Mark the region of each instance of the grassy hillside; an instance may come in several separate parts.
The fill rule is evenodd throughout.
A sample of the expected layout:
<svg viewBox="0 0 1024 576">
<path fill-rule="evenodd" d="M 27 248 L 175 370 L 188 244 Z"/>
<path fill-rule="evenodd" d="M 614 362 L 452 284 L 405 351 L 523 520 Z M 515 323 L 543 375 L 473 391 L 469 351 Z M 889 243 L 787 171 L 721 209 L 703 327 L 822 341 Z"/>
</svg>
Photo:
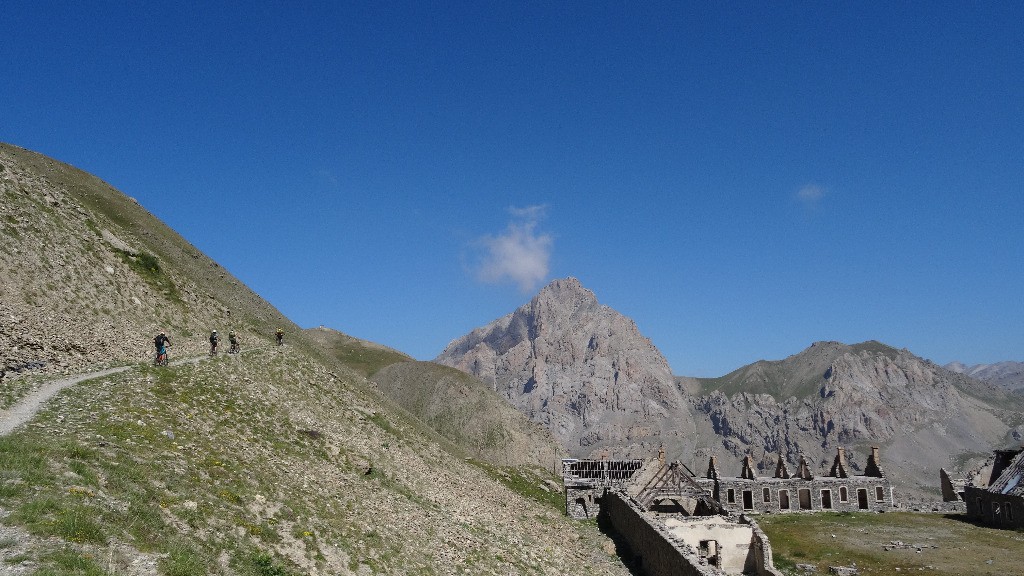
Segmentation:
<svg viewBox="0 0 1024 576">
<path fill-rule="evenodd" d="M 4 480 L 0 490 L 4 521 L 32 535 L 19 545 L 17 559 L 30 559 L 43 573 L 64 573 L 72 565 L 92 566 L 93 573 L 117 573 L 137 558 L 152 558 L 161 574 L 468 574 L 621 572 L 621 565 L 599 552 L 595 527 L 567 521 L 558 507 L 527 484 L 518 492 L 507 488 L 516 482 L 495 482 L 495 471 L 454 457 L 350 383 L 340 379 L 299 351 L 285 347 L 164 369 L 142 367 L 124 374 L 82 383 L 61 395 L 27 427 L 0 441 L 0 466 Z"/>
<path fill-rule="evenodd" d="M 558 469 L 558 463 L 564 452 L 546 429 L 530 421 L 521 413 L 494 393 L 490 386 L 476 378 L 457 370 L 430 362 L 418 362 L 406 355 L 382 345 L 357 339 L 332 329 L 320 327 L 306 330 L 305 334 L 343 363 L 369 378 L 384 395 L 416 419 L 424 423 L 456 451 L 469 457 L 495 465 L 524 467 L 549 476 Z"/>
<path fill-rule="evenodd" d="M 500 465 L 537 467 L 548 470 L 557 470 L 557 461 L 566 454 L 548 430 L 533 422 L 494 392 L 485 382 L 455 369 L 428 362 L 402 362 L 389 365 L 371 376 L 382 391 L 398 404 L 429 425 L 440 434 L 476 458 Z"/>
<path fill-rule="evenodd" d="M 128 372 L 78 383 L 51 400 L 31 422 L 0 441 L 0 572 L 14 574 L 213 574 L 236 575 L 327 574 L 626 574 L 621 562 L 601 551 L 605 541 L 594 525 L 566 521 L 559 506 L 560 497 L 541 487 L 548 478 L 536 469 L 502 467 L 476 462 L 377 390 L 364 376 L 403 354 L 376 349 L 368 356 L 351 347 L 329 353 L 315 338 L 303 333 L 272 307 L 132 201 L 92 176 L 30 152 L 4 145 L 0 149 L 0 287 L 0 395 L 8 406 L 59 373 L 79 373 L 110 364 L 130 365 Z M 204 359 L 206 332 L 213 327 L 242 333 L 244 354 Z M 163 327 L 173 339 L 172 358 L 195 356 L 203 361 L 158 369 L 149 365 L 152 335 Z M 272 331 L 279 325 L 289 332 L 287 347 L 270 346 Z"/>
<path fill-rule="evenodd" d="M 0 241 L 6 248 L 0 252 L 0 284 L 4 297 L 0 302 L 0 371 L 7 374 L 26 369 L 48 372 L 73 372 L 88 368 L 148 359 L 153 336 L 163 328 L 170 335 L 176 354 L 201 353 L 207 346 L 205 338 L 211 329 L 238 331 L 249 347 L 270 342 L 272 332 L 279 326 L 293 334 L 299 329 L 271 306 L 128 197 L 93 176 L 43 156 L 10 145 L 0 144 Z"/>
<path fill-rule="evenodd" d="M 395 363 L 414 360 L 410 356 L 382 345 L 358 339 L 329 328 L 320 327 L 305 330 L 304 334 L 321 346 L 332 356 L 362 375 L 368 377 L 385 367 Z"/>
</svg>

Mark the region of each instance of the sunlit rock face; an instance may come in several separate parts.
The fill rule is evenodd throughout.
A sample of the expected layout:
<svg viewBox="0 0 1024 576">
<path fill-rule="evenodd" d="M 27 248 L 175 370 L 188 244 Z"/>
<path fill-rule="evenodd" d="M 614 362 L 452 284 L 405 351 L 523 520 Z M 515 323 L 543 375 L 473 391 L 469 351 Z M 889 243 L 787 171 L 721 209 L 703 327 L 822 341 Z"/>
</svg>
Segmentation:
<svg viewBox="0 0 1024 576">
<path fill-rule="evenodd" d="M 667 362 L 651 341 L 642 335 L 632 320 L 599 303 L 593 293 L 573 277 L 552 282 L 521 308 L 452 342 L 435 361 L 478 376 L 535 421 L 546 425 L 573 456 L 597 456 L 608 453 L 621 457 L 632 455 L 649 456 L 665 443 L 680 447 L 693 437 L 694 426 L 688 403 L 676 386 Z"/>
</svg>

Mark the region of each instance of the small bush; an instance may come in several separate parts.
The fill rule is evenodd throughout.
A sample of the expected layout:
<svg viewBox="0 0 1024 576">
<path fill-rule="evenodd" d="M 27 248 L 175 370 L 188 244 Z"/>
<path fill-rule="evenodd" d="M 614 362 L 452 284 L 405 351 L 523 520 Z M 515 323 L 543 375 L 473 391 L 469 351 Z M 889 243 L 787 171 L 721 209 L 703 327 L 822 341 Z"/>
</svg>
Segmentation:
<svg viewBox="0 0 1024 576">
<path fill-rule="evenodd" d="M 57 515 L 53 525 L 55 533 L 68 541 L 78 543 L 85 543 L 104 544 L 107 539 L 102 528 L 95 519 L 98 515 L 98 511 L 88 507 L 78 506 L 62 509 Z"/>
<path fill-rule="evenodd" d="M 258 552 L 251 555 L 246 563 L 248 570 L 243 572 L 254 576 L 290 576 L 290 572 L 275 562 L 273 557 L 268 554 L 262 552 Z"/>
</svg>

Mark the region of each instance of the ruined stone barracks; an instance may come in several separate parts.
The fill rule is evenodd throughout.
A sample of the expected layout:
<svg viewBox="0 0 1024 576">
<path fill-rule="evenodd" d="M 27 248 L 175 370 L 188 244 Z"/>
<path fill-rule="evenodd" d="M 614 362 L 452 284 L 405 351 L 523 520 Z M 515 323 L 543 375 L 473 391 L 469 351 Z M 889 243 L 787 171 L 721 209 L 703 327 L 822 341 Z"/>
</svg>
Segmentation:
<svg viewBox="0 0 1024 576">
<path fill-rule="evenodd" d="M 651 511 L 689 515 L 700 515 L 720 511 L 726 513 L 776 513 L 832 511 L 884 511 L 893 509 L 892 487 L 880 464 L 878 447 L 872 447 L 863 475 L 852 475 L 844 448 L 839 448 L 828 476 L 815 476 L 802 456 L 794 474 L 790 473 L 784 459 L 780 456 L 773 476 L 757 476 L 750 455 L 744 457 L 739 476 L 724 476 L 718 467 L 717 458 L 713 456 L 703 477 L 697 477 L 679 463 L 665 464 L 663 456 L 652 460 L 563 460 L 563 476 L 566 512 L 570 517 L 581 519 L 597 517 L 604 493 L 612 489 L 623 489 L 646 504 Z"/>
</svg>

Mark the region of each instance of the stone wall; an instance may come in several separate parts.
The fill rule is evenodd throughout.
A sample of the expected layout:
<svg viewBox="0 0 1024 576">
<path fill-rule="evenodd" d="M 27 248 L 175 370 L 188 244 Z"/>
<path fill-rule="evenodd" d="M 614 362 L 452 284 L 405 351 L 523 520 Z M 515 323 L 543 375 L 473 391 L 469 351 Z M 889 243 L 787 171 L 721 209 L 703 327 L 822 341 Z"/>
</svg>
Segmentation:
<svg viewBox="0 0 1024 576">
<path fill-rule="evenodd" d="M 601 510 L 600 506 L 601 498 L 605 491 L 605 488 L 586 487 L 576 487 L 566 485 L 564 489 L 566 514 L 573 519 L 581 520 L 595 518 L 598 516 Z"/>
<path fill-rule="evenodd" d="M 1007 494 L 994 493 L 982 488 L 967 486 L 965 490 L 965 499 L 967 515 L 974 519 L 995 527 L 1018 528 L 1024 528 L 1024 498 Z"/>
<path fill-rule="evenodd" d="M 772 567 L 772 552 L 767 538 L 754 522 L 744 518 L 738 523 L 719 516 L 667 519 L 664 523 L 644 512 L 638 504 L 619 492 L 610 491 L 601 498 L 601 509 L 614 528 L 627 542 L 644 573 L 650 576 L 710 576 L 724 573 L 737 574 L 741 572 L 763 576 L 781 576 L 781 572 Z M 701 556 L 700 542 L 714 540 L 719 548 L 721 570 L 707 564 L 707 559 Z"/>
<path fill-rule="evenodd" d="M 853 476 L 845 478 L 824 477 L 807 480 L 799 478 L 757 478 L 753 479 L 733 478 L 718 478 L 715 488 L 715 497 L 724 508 L 735 513 L 810 511 L 887 511 L 893 509 L 892 489 L 888 479 L 868 476 Z"/>
<path fill-rule="evenodd" d="M 617 493 L 608 493 L 602 500 L 602 511 L 607 517 L 617 533 L 625 539 L 643 571 L 650 576 L 714 576 L 717 571 L 710 567 L 700 565 L 698 555 L 690 547 L 676 541 L 665 528 L 653 522 L 634 504 Z"/>
<path fill-rule="evenodd" d="M 760 528 L 756 521 L 751 518 L 745 516 L 741 516 L 741 521 L 750 525 L 753 533 L 751 546 L 753 555 L 754 565 L 759 576 L 783 576 L 783 573 L 774 567 L 773 553 L 771 545 L 767 536 Z"/>
</svg>

